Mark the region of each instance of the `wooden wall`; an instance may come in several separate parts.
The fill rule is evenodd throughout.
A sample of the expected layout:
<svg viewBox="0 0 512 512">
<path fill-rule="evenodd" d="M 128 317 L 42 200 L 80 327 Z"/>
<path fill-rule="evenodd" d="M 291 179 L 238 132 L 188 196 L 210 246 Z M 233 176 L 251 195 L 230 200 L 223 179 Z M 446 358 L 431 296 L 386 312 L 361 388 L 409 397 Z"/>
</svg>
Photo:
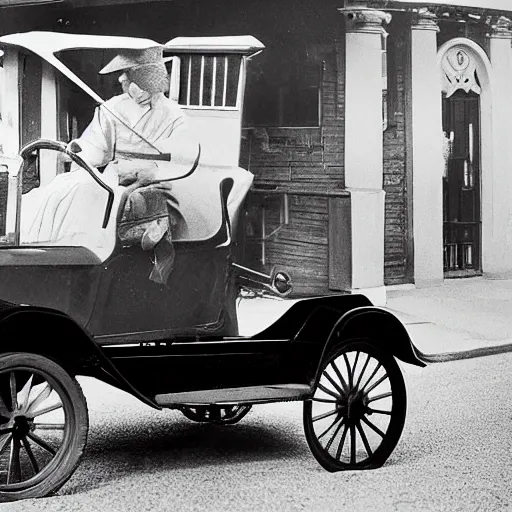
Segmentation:
<svg viewBox="0 0 512 512">
<path fill-rule="evenodd" d="M 242 165 L 248 167 L 255 175 L 255 186 L 274 183 L 284 186 L 304 182 L 312 190 L 321 191 L 327 188 L 344 189 L 343 150 L 344 118 L 344 89 L 343 42 L 333 42 L 325 45 L 323 50 L 324 68 L 322 83 L 322 120 L 320 129 L 289 129 L 269 128 L 265 130 L 245 130 L 242 148 Z M 386 285 L 413 282 L 409 248 L 410 240 L 408 201 L 408 187 L 405 112 L 406 105 L 405 90 L 407 67 L 407 43 L 401 36 L 403 27 L 399 26 L 394 33 L 390 34 L 388 52 L 388 126 L 383 135 L 383 187 L 386 193 L 385 212 L 385 257 L 384 280 Z M 297 280 L 297 289 L 304 293 L 316 291 L 328 292 L 327 201 L 325 197 L 311 198 L 309 206 L 301 197 L 301 209 L 291 211 L 290 225 L 284 228 L 267 244 L 265 265 L 278 264 L 291 269 L 300 274 L 300 261 L 303 257 L 305 271 Z M 323 236 L 309 238 L 313 221 L 317 230 L 323 230 Z M 315 262 L 310 260 L 314 252 Z"/>
<path fill-rule="evenodd" d="M 241 165 L 255 174 L 255 189 L 276 185 L 284 191 L 289 191 L 289 224 L 282 227 L 265 245 L 264 269 L 268 270 L 275 264 L 290 272 L 293 281 L 295 295 L 329 293 L 328 230 L 329 226 L 328 209 L 328 191 L 342 190 L 344 186 L 343 161 L 343 134 L 344 76 L 342 62 L 344 51 L 342 43 L 331 43 L 316 49 L 323 68 L 321 83 L 321 126 L 314 128 L 260 128 L 243 130 Z M 246 264 L 261 264 L 262 249 L 256 238 L 261 237 L 261 225 L 262 207 L 265 208 L 267 234 L 279 226 L 281 202 L 277 196 L 266 197 L 260 192 L 251 194 L 249 213 L 251 225 L 249 235 L 253 237 L 253 243 L 249 243 Z M 294 195 L 293 191 L 299 191 L 303 195 Z"/>
<path fill-rule="evenodd" d="M 0 167 L 0 236 L 4 236 L 6 233 L 7 205 L 8 183 L 8 173 L 6 169 Z"/>
<path fill-rule="evenodd" d="M 277 55 L 286 47 L 305 43 L 309 57 L 321 70 L 321 119 L 318 127 L 293 128 L 263 127 L 247 129 L 243 133 L 241 164 L 255 173 L 255 187 L 277 185 L 289 191 L 289 224 L 283 227 L 265 244 L 265 267 L 279 265 L 290 270 L 298 294 L 329 292 L 328 209 L 328 192 L 344 190 L 344 37 L 343 18 L 336 10 L 340 5 L 338 0 L 315 2 L 300 0 L 245 2 L 242 9 L 239 0 L 196 1 L 176 0 L 145 4 L 77 9 L 58 7 L 46 10 L 44 17 L 25 18 L 23 29 L 49 29 L 73 32 L 128 35 L 150 37 L 162 43 L 177 35 L 223 35 L 249 33 L 259 38 L 267 46 L 266 53 Z M 408 228 L 406 145 L 404 82 L 404 50 L 390 48 L 387 55 L 396 50 L 399 58 L 391 60 L 387 76 L 392 76 L 390 93 L 393 99 L 392 121 L 384 134 L 384 168 L 383 185 L 386 192 L 385 231 L 385 284 L 396 284 L 412 280 L 407 248 L 410 244 Z M 257 231 L 261 216 L 257 203 L 266 200 L 267 232 L 279 226 L 279 201 L 265 199 L 262 194 L 253 194 L 250 231 Z M 250 244 L 251 249 L 245 261 L 257 262 L 262 249 Z M 392 28 L 400 17 L 397 13 L 390 26 L 390 42 L 404 27 Z M 310 191 L 310 196 L 293 194 L 293 190 Z M 21 25 L 10 19 L 14 28 L 22 29 Z M 249 65 L 256 63 L 257 56 Z"/>
<path fill-rule="evenodd" d="M 407 68 L 407 41 L 404 37 L 407 26 L 400 23 L 396 18 L 389 29 L 387 59 L 388 63 L 388 80 L 387 111 L 388 125 L 384 133 L 383 178 L 383 187 L 386 193 L 385 206 L 385 242 L 384 281 L 386 285 L 400 284 L 412 281 L 409 257 L 413 257 L 408 252 L 408 243 L 409 231 L 408 227 L 409 215 L 407 204 L 408 185 L 406 164 L 405 87 Z"/>
</svg>

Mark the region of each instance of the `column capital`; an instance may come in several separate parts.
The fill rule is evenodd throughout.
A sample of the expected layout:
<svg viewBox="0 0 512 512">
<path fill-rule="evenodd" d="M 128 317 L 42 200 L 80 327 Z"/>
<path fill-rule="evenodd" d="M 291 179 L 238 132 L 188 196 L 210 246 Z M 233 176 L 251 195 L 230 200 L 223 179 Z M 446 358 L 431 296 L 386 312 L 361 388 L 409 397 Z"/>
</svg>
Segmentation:
<svg viewBox="0 0 512 512">
<path fill-rule="evenodd" d="M 418 12 L 414 13 L 411 26 L 412 30 L 429 30 L 439 32 L 439 27 L 437 23 L 437 18 L 435 14 L 427 10 L 423 10 Z"/>
<path fill-rule="evenodd" d="M 500 16 L 497 20 L 496 23 L 492 23 L 489 32 L 488 37 L 492 38 L 501 39 L 512 39 L 512 21 L 504 16 Z"/>
<path fill-rule="evenodd" d="M 383 24 L 389 24 L 392 18 L 391 14 L 375 9 L 353 6 L 355 7 L 339 8 L 338 11 L 343 14 L 346 20 L 346 31 L 349 32 L 374 33 L 382 34 L 384 31 Z"/>
</svg>

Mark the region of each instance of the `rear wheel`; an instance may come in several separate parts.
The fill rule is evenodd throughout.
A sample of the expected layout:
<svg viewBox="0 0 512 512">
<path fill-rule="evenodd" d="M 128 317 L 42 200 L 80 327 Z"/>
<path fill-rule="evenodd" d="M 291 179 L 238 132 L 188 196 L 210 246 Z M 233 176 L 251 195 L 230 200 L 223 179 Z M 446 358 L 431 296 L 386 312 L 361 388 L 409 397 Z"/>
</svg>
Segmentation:
<svg viewBox="0 0 512 512">
<path fill-rule="evenodd" d="M 78 382 L 56 363 L 37 354 L 21 353 L 12 353 L 0 356 L 0 501 L 7 501 L 46 496 L 56 491 L 70 478 L 77 466 L 85 448 L 88 428 L 88 413 L 85 399 Z"/>
<path fill-rule="evenodd" d="M 252 407 L 251 405 L 213 406 L 208 406 L 182 407 L 181 412 L 189 419 L 198 422 L 204 422 L 220 424 L 234 424 L 238 422 L 248 414 Z"/>
<path fill-rule="evenodd" d="M 377 468 L 384 463 L 397 445 L 404 426 L 406 413 L 406 389 L 401 371 L 393 356 L 385 353 L 367 341 L 353 341 L 333 350 L 323 363 L 320 372 L 320 376 L 312 398 L 304 403 L 304 425 L 307 442 L 317 461 L 328 471 Z"/>
</svg>

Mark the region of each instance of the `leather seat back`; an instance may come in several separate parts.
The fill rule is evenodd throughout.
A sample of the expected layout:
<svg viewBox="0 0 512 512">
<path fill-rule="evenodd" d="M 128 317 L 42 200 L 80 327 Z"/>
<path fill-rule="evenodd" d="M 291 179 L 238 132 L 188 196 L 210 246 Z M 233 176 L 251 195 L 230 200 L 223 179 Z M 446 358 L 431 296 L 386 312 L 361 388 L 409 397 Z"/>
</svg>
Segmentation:
<svg viewBox="0 0 512 512">
<path fill-rule="evenodd" d="M 219 191 L 219 186 L 223 179 L 230 177 L 234 179 L 234 185 L 228 197 L 228 211 L 230 222 L 234 232 L 237 224 L 243 202 L 249 190 L 253 180 L 253 174 L 239 167 L 227 167 L 199 165 L 195 172 L 189 177 L 173 182 L 172 193 L 179 203 L 179 210 L 185 221 L 185 229 L 179 229 L 174 236 L 174 240 L 206 240 L 210 238 L 220 229 L 222 221 L 222 212 Z"/>
</svg>

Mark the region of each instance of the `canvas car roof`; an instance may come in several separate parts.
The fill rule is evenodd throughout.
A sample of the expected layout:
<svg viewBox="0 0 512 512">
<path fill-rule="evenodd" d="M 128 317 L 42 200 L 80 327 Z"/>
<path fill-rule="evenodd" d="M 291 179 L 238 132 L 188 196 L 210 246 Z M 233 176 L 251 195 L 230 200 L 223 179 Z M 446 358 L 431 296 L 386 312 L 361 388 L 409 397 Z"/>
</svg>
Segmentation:
<svg viewBox="0 0 512 512">
<path fill-rule="evenodd" d="M 26 48 L 40 55 L 72 49 L 144 49 L 162 45 L 150 39 L 120 36 L 90 35 L 37 31 L 18 33 L 6 35 L 0 37 L 0 42 L 18 46 Z"/>
<path fill-rule="evenodd" d="M 90 35 L 62 33 L 39 31 L 34 31 L 0 36 L 0 45 L 9 46 L 14 46 L 28 50 L 38 55 L 62 73 L 87 93 L 96 101 L 101 104 L 105 101 L 62 62 L 55 55 L 65 50 L 88 49 L 145 49 L 153 47 L 161 47 L 173 53 L 179 53 L 201 51 L 235 53 L 249 55 L 260 51 L 265 47 L 259 40 L 252 36 L 183 37 L 177 37 L 163 45 L 151 39 L 121 36 Z"/>
<path fill-rule="evenodd" d="M 164 49 L 176 54 L 181 53 L 200 53 L 204 52 L 211 53 L 234 53 L 246 55 L 251 55 L 264 49 L 265 47 L 258 39 L 253 36 L 247 35 L 239 36 L 220 36 L 198 37 L 176 37 L 164 44 Z"/>
<path fill-rule="evenodd" d="M 26 49 L 38 55 L 62 73 L 87 93 L 96 101 L 101 104 L 105 101 L 82 80 L 57 58 L 56 54 L 62 51 L 78 49 L 145 49 L 153 47 L 161 47 L 162 45 L 150 39 L 136 38 L 121 36 L 88 35 L 34 31 L 23 33 L 16 33 L 0 37 L 0 45 L 7 46 L 14 46 Z"/>
</svg>

